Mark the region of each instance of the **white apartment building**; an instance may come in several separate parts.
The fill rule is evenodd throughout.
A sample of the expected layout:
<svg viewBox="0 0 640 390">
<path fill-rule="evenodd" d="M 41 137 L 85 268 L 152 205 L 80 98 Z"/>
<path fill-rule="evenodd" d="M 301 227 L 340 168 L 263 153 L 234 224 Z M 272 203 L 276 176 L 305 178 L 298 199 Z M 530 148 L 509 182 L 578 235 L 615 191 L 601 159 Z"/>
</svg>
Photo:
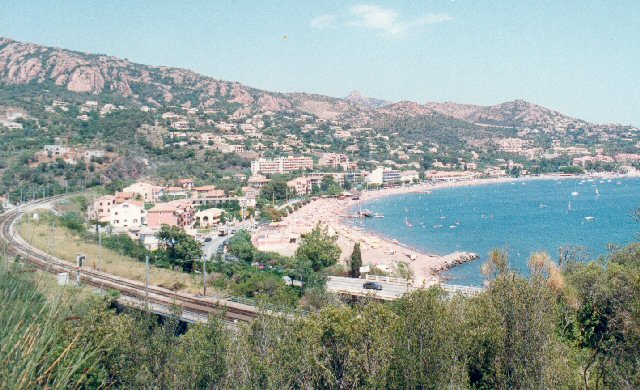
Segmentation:
<svg viewBox="0 0 640 390">
<path fill-rule="evenodd" d="M 270 174 L 285 173 L 313 168 L 313 162 L 312 158 L 299 156 L 296 157 L 292 156 L 283 157 L 272 159 L 266 159 L 262 158 L 252 161 L 251 168 L 253 174 L 259 173 L 266 174 Z"/>
<path fill-rule="evenodd" d="M 126 228 L 141 227 L 146 219 L 146 211 L 142 202 L 130 201 L 114 205 L 111 209 L 109 221 L 110 225 L 115 228 Z"/>
</svg>

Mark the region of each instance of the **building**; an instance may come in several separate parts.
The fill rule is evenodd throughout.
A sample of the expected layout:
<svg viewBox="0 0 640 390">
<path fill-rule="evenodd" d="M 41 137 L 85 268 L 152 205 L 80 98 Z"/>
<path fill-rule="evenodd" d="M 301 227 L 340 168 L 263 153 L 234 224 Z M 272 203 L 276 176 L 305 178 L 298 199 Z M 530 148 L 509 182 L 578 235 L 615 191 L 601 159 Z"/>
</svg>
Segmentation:
<svg viewBox="0 0 640 390">
<path fill-rule="evenodd" d="M 625 163 L 635 163 L 640 162 L 640 154 L 626 153 L 620 153 L 615 156 L 615 160 L 618 162 Z"/>
<path fill-rule="evenodd" d="M 135 199 L 136 195 L 135 193 L 129 192 L 116 192 L 115 195 L 115 203 L 118 204 L 123 203 L 128 201 L 132 201 Z"/>
<path fill-rule="evenodd" d="M 179 179 L 178 181 L 178 185 L 182 188 L 189 190 L 190 190 L 194 187 L 195 183 L 193 179 Z"/>
<path fill-rule="evenodd" d="M 400 181 L 405 183 L 416 182 L 419 180 L 419 175 L 417 171 L 413 170 L 408 170 L 410 171 L 401 171 L 400 174 Z"/>
<path fill-rule="evenodd" d="M 156 186 L 148 183 L 143 182 L 139 182 L 131 185 L 127 187 L 123 188 L 123 192 L 132 193 L 138 196 L 146 203 L 155 203 L 162 194 L 163 187 Z"/>
<path fill-rule="evenodd" d="M 115 196 L 111 195 L 105 195 L 96 198 L 93 203 L 89 208 L 88 212 L 88 216 L 90 220 L 96 220 L 99 222 L 110 222 L 110 217 L 111 209 L 115 204 Z"/>
<path fill-rule="evenodd" d="M 188 130 L 190 127 L 190 125 L 188 121 L 180 120 L 182 121 L 177 121 L 172 123 L 171 125 L 174 129 L 179 130 Z"/>
<path fill-rule="evenodd" d="M 335 182 L 342 186 L 345 180 L 345 174 L 337 172 L 313 172 L 305 175 L 309 186 L 309 192 L 315 186 L 320 186 L 323 179 L 327 176 L 332 176 Z"/>
<path fill-rule="evenodd" d="M 146 217 L 146 212 L 144 208 L 144 203 L 140 201 L 129 201 L 122 203 L 113 205 L 110 212 L 109 221 L 110 226 L 114 228 L 130 228 L 141 227 L 145 221 Z"/>
<path fill-rule="evenodd" d="M 70 151 L 70 148 L 66 146 L 58 145 L 44 145 L 43 150 L 49 155 L 53 157 L 58 156 L 64 155 Z"/>
<path fill-rule="evenodd" d="M 349 158 L 346 154 L 330 153 L 323 153 L 318 162 L 318 166 L 328 166 L 336 168 L 340 167 L 345 170 L 347 170 L 349 166 Z"/>
<path fill-rule="evenodd" d="M 311 188 L 308 178 L 304 177 L 301 177 L 294 179 L 287 182 L 288 187 L 293 191 L 294 191 L 296 195 L 306 195 L 311 192 Z"/>
<path fill-rule="evenodd" d="M 207 228 L 215 225 L 219 223 L 222 215 L 224 211 L 223 209 L 215 208 L 210 208 L 205 210 L 199 211 L 195 213 L 195 223 L 197 227 L 203 228 Z"/>
<path fill-rule="evenodd" d="M 194 209 L 192 203 L 187 200 L 175 200 L 165 203 L 157 204 L 152 208 L 147 211 L 147 226 L 151 228 L 159 228 L 163 225 L 178 226 L 185 228 L 191 228 L 194 222 Z"/>
<path fill-rule="evenodd" d="M 273 159 L 267 159 L 261 158 L 251 162 L 251 170 L 253 174 L 261 173 L 266 174 L 279 174 L 308 169 L 313 169 L 313 161 L 311 157 L 295 156 L 290 156 L 286 157 L 282 157 Z"/>
<path fill-rule="evenodd" d="M 401 177 L 400 173 L 401 171 L 389 168 L 382 167 L 378 167 L 371 172 L 366 178 L 366 182 L 370 184 L 382 185 L 387 184 L 397 183 L 401 182 Z"/>
<path fill-rule="evenodd" d="M 250 186 L 254 188 L 260 188 L 267 184 L 270 180 L 261 175 L 252 175 L 247 181 L 249 186 Z"/>
</svg>

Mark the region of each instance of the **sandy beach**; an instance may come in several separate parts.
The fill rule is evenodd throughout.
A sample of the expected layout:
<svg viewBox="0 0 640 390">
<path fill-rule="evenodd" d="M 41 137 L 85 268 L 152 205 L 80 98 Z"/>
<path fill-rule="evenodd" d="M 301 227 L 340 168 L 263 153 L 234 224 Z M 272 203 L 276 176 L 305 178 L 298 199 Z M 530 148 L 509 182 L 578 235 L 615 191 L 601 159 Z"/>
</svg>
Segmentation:
<svg viewBox="0 0 640 390">
<path fill-rule="evenodd" d="M 286 217 L 279 224 L 279 229 L 293 235 L 303 235 L 309 232 L 319 223 L 328 226 L 330 232 L 338 235 L 337 242 L 342 250 L 341 261 L 346 264 L 356 242 L 361 242 L 363 265 L 374 265 L 391 273 L 395 272 L 400 262 L 406 263 L 413 273 L 412 285 L 417 286 L 428 286 L 442 281 L 441 272 L 465 261 L 469 253 L 465 252 L 457 252 L 442 256 L 425 252 L 352 225 L 348 220 L 354 221 L 347 211 L 351 208 L 377 198 L 413 193 L 427 193 L 440 189 L 467 186 L 484 185 L 529 180 L 574 179 L 581 177 L 574 176 L 545 175 L 521 178 L 493 178 L 451 182 L 425 183 L 411 186 L 361 192 L 359 200 L 328 198 L 320 198 L 312 201 Z M 292 255 L 297 247 L 297 243 L 278 244 L 276 251 L 284 255 Z M 261 227 L 257 234 L 268 234 L 268 230 L 275 227 Z"/>
</svg>

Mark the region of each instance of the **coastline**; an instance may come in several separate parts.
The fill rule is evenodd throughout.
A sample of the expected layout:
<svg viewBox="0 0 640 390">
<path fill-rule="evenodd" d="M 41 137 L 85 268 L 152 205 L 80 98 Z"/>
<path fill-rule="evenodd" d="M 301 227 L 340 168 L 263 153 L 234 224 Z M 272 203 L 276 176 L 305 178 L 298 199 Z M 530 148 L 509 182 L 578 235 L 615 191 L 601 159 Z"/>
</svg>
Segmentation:
<svg viewBox="0 0 640 390">
<path fill-rule="evenodd" d="M 359 205 L 363 205 L 375 199 L 406 194 L 425 193 L 442 189 L 472 186 L 488 185 L 531 180 L 577 180 L 591 178 L 611 178 L 638 177 L 625 175 L 583 175 L 571 176 L 554 174 L 516 178 L 508 177 L 432 183 L 422 183 L 410 186 L 368 191 L 363 191 L 357 201 L 349 199 L 341 200 L 334 198 L 317 198 L 286 217 L 276 226 L 290 235 L 304 235 L 319 223 L 328 226 L 330 233 L 338 235 L 337 243 L 342 250 L 340 261 L 346 265 L 356 242 L 361 244 L 363 265 L 373 265 L 383 270 L 396 271 L 400 262 L 405 262 L 413 274 L 412 285 L 427 287 L 444 281 L 443 272 L 465 262 L 474 260 L 478 257 L 469 252 L 456 252 L 444 255 L 438 255 L 422 249 L 415 248 L 379 233 L 355 226 L 347 221 L 351 219 L 348 211 Z M 276 247 L 268 248 L 284 255 L 292 255 L 297 247 L 296 243 L 284 243 Z M 257 233 L 266 235 L 271 227 Z"/>
</svg>

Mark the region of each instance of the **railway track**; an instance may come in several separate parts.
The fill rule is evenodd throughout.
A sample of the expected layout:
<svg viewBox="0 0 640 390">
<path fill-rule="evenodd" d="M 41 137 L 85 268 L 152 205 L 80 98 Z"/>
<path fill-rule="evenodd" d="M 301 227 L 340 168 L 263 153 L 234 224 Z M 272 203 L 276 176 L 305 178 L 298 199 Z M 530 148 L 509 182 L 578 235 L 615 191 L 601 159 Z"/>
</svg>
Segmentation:
<svg viewBox="0 0 640 390">
<path fill-rule="evenodd" d="M 5 254 L 15 257 L 19 256 L 21 261 L 25 261 L 44 271 L 55 274 L 67 272 L 70 279 L 79 277 L 81 283 L 103 290 L 114 290 L 119 292 L 123 303 L 132 306 L 153 308 L 156 313 L 172 315 L 178 311 L 183 318 L 194 321 L 206 321 L 209 315 L 224 313 L 225 319 L 231 321 L 251 321 L 261 311 L 258 307 L 239 302 L 235 302 L 223 295 L 219 296 L 205 297 L 183 292 L 174 291 L 157 286 L 150 286 L 146 287 L 144 283 L 116 276 L 86 267 L 79 268 L 74 265 L 32 246 L 16 233 L 16 225 L 25 213 L 29 213 L 52 204 L 72 195 L 60 195 L 39 200 L 11 209 L 0 215 L 0 240 L 4 242 Z"/>
</svg>

